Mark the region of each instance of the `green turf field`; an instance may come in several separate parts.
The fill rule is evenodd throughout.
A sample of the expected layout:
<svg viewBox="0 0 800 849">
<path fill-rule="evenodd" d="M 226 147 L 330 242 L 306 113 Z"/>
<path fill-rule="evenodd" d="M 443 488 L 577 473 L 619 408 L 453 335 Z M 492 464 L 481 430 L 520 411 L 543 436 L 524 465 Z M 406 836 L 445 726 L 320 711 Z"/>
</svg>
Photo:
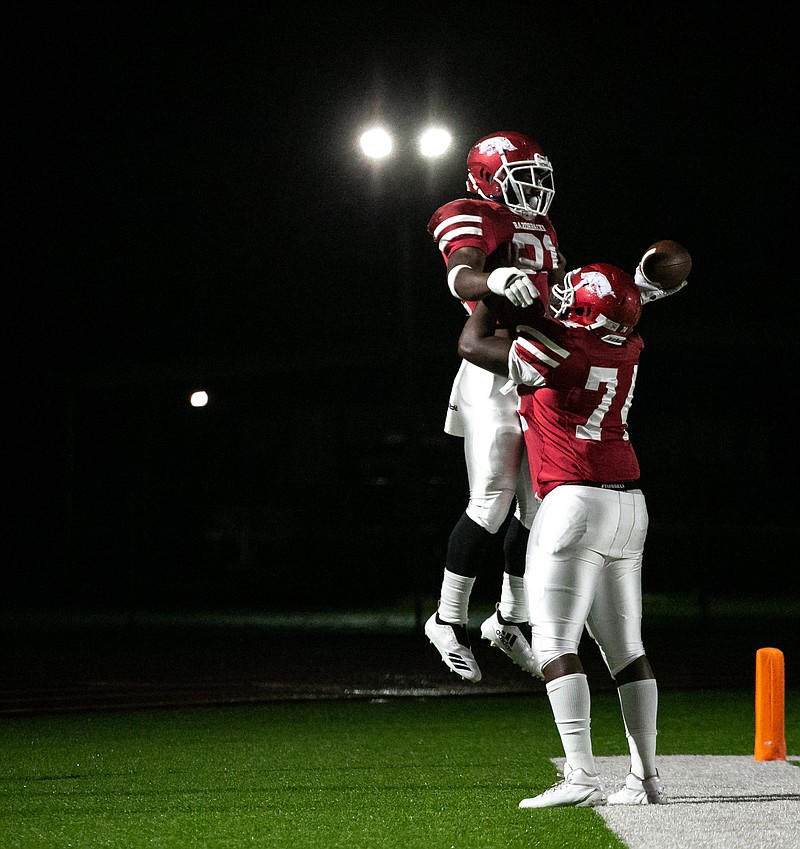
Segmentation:
<svg viewBox="0 0 800 849">
<path fill-rule="evenodd" d="M 557 777 L 549 758 L 563 755 L 545 695 L 522 697 L 448 697 L 425 700 L 300 702 L 258 706 L 119 713 L 98 713 L 3 719 L 1 740 L 2 794 L 0 801 L 0 844 L 4 849 L 182 847 L 364 848 L 411 849 L 485 849 L 516 846 L 574 849 L 623 846 L 595 813 L 588 809 L 518 810 L 518 800 L 547 788 Z M 752 754 L 755 739 L 752 692 L 703 691 L 660 695 L 660 754 Z M 593 697 L 593 730 L 596 755 L 622 755 L 626 752 L 616 696 L 608 692 Z M 800 692 L 788 691 L 786 698 L 786 738 L 789 755 L 800 752 Z"/>
</svg>

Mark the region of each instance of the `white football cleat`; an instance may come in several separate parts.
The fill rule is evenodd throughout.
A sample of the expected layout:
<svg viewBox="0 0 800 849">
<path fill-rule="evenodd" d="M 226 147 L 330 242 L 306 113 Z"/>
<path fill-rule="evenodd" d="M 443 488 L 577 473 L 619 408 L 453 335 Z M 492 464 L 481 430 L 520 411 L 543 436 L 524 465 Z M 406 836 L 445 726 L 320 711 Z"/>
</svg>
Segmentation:
<svg viewBox="0 0 800 849">
<path fill-rule="evenodd" d="M 481 680 L 482 675 L 472 652 L 466 626 L 459 624 L 444 622 L 438 618 L 438 613 L 434 613 L 427 621 L 424 627 L 424 631 L 430 641 L 439 652 L 445 664 L 454 672 L 466 680 L 476 684 Z"/>
<path fill-rule="evenodd" d="M 607 800 L 609 805 L 636 805 L 663 804 L 667 802 L 666 788 L 663 782 L 657 774 L 647 779 L 641 779 L 630 772 L 626 778 L 625 785 L 619 790 L 609 795 Z"/>
<path fill-rule="evenodd" d="M 537 670 L 537 665 L 528 639 L 519 624 L 507 622 L 501 618 L 498 605 L 494 613 L 481 624 L 481 636 L 493 646 L 501 650 L 517 665 L 527 672 L 539 678 L 543 677 Z"/>
<path fill-rule="evenodd" d="M 564 779 L 535 797 L 523 799 L 519 804 L 519 808 L 578 807 L 589 807 L 606 805 L 606 798 L 603 786 L 597 775 L 591 776 L 581 769 L 572 769 L 565 763 L 564 774 Z"/>
</svg>

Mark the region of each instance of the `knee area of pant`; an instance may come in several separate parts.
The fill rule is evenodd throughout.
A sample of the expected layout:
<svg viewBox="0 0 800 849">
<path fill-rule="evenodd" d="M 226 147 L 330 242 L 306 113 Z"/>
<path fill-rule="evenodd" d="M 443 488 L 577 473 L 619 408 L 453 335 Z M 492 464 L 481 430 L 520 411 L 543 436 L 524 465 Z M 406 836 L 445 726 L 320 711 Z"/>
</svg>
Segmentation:
<svg viewBox="0 0 800 849">
<path fill-rule="evenodd" d="M 646 656 L 641 648 L 630 651 L 623 656 L 614 657 L 607 655 L 607 666 L 612 677 L 616 680 L 618 675 L 627 670 L 632 673 L 635 679 L 637 676 L 637 670 L 633 668 L 629 670 L 627 669 L 636 661 L 640 661 L 640 663 L 646 663 Z M 647 667 L 649 670 L 649 663 Z"/>
<path fill-rule="evenodd" d="M 485 501 L 478 503 L 470 501 L 465 512 L 472 521 L 492 534 L 496 534 L 499 530 L 506 518 L 510 507 L 510 501 L 504 503 L 498 499 L 492 502 Z"/>
</svg>

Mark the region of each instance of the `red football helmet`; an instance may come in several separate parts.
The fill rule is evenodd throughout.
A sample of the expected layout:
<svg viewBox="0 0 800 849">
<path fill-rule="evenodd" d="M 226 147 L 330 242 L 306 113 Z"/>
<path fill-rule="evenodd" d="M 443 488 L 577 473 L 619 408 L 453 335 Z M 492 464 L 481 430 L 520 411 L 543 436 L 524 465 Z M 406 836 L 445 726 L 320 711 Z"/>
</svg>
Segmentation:
<svg viewBox="0 0 800 849">
<path fill-rule="evenodd" d="M 568 326 L 580 326 L 592 331 L 605 342 L 620 346 L 633 331 L 641 316 L 641 300 L 639 292 L 631 276 L 615 266 L 603 263 L 596 263 L 568 272 L 562 282 L 551 287 L 548 303 L 553 317 Z"/>
<path fill-rule="evenodd" d="M 549 160 L 536 142 L 520 133 L 511 131 L 494 133 L 481 139 L 470 149 L 467 159 L 467 190 L 484 198 L 503 203 L 518 214 L 528 217 L 537 214 L 546 215 L 554 195 L 553 169 Z"/>
</svg>

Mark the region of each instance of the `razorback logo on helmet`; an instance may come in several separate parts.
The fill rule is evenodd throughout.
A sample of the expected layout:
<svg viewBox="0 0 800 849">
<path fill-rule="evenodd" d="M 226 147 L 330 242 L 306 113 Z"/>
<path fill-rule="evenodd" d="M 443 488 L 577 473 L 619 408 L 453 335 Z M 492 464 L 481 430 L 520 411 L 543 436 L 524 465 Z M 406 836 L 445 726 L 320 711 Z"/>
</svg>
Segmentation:
<svg viewBox="0 0 800 849">
<path fill-rule="evenodd" d="M 503 136 L 498 136 L 485 139 L 478 143 L 478 149 L 481 154 L 498 154 L 506 150 L 510 151 L 517 149 L 507 137 Z"/>
<path fill-rule="evenodd" d="M 582 284 L 597 297 L 600 298 L 610 295 L 615 295 L 611 282 L 605 275 L 597 271 L 591 271 L 581 275 Z"/>
</svg>

